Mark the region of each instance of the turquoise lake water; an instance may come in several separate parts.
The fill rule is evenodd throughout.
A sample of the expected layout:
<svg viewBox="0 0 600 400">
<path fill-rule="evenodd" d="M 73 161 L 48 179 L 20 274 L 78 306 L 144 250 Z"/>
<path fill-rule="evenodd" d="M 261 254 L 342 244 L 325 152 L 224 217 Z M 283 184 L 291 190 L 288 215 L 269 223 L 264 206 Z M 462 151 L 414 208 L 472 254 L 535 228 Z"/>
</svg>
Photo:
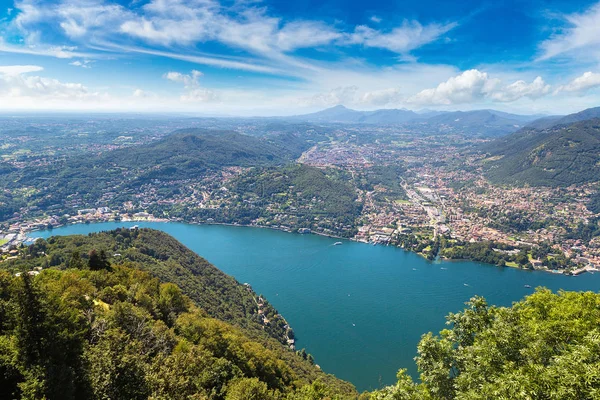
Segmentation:
<svg viewBox="0 0 600 400">
<path fill-rule="evenodd" d="M 347 241 L 340 246 L 332 245 L 338 240 L 314 235 L 302 235 L 257 228 L 210 225 L 190 225 L 178 223 L 130 223 L 116 222 L 62 227 L 52 231 L 34 232 L 29 236 L 46 238 L 52 235 L 81 234 L 137 225 L 161 230 L 170 234 L 223 271 L 243 283 L 249 282 L 257 293 L 262 293 L 285 316 L 298 337 L 298 348 L 306 348 L 323 370 L 353 383 L 361 391 L 394 383 L 397 370 L 406 367 L 414 377 L 417 372 L 413 359 L 416 354 L 416 346 L 422 334 L 443 329 L 446 314 L 461 310 L 472 295 L 483 295 L 491 304 L 508 305 L 533 291 L 523 285 L 543 286 L 553 289 L 600 291 L 600 273 L 571 277 L 540 272 L 503 268 L 467 261 L 431 263 L 417 255 L 397 248 L 371 245 Z"/>
</svg>

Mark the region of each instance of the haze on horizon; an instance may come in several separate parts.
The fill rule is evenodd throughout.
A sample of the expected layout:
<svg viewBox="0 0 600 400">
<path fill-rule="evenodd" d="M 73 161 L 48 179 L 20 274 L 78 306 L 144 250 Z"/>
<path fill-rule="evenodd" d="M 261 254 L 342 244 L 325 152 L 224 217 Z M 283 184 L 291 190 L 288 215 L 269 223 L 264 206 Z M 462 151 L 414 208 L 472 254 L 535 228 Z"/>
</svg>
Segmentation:
<svg viewBox="0 0 600 400">
<path fill-rule="evenodd" d="M 20 0 L 0 2 L 0 106 L 4 111 L 43 110 L 82 111 L 133 111 L 190 112 L 208 115 L 282 115 L 301 114 L 341 104 L 359 110 L 386 108 L 465 110 L 488 108 L 523 114 L 565 114 L 600 105 L 600 2 L 570 1 L 517 0 L 501 2 L 471 0 L 458 3 L 429 0 L 404 4 L 375 0 L 368 3 L 344 0 L 315 1 L 173 0 L 130 1 L 96 0 L 68 0 L 48 1 Z"/>
</svg>

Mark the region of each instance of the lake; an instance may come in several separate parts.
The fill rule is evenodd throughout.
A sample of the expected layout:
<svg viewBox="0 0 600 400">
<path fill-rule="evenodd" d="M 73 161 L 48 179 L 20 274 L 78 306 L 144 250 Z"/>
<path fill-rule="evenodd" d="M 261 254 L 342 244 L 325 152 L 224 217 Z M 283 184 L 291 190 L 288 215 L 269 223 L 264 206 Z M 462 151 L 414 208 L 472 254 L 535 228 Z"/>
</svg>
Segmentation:
<svg viewBox="0 0 600 400">
<path fill-rule="evenodd" d="M 571 277 L 542 272 L 503 268 L 467 261 L 432 263 L 415 254 L 398 248 L 343 241 L 343 245 L 332 245 L 339 240 L 315 235 L 303 235 L 258 228 L 212 225 L 192 225 L 180 223 L 136 222 L 111 222 L 85 225 L 72 225 L 51 230 L 31 233 L 31 237 L 47 237 L 54 235 L 82 234 L 136 225 L 161 230 L 173 236 L 223 271 L 233 276 L 241 283 L 249 282 L 257 293 L 262 293 L 286 318 L 296 333 L 298 349 L 306 348 L 323 370 L 355 384 L 359 391 L 378 388 L 395 382 L 395 374 L 399 368 L 407 368 L 414 377 L 417 373 L 415 363 L 416 347 L 421 335 L 429 331 L 437 332 L 445 327 L 445 315 L 461 310 L 470 297 L 482 294 L 490 303 L 507 306 L 533 291 L 523 285 L 544 286 L 554 290 L 600 290 L 600 273 Z"/>
</svg>

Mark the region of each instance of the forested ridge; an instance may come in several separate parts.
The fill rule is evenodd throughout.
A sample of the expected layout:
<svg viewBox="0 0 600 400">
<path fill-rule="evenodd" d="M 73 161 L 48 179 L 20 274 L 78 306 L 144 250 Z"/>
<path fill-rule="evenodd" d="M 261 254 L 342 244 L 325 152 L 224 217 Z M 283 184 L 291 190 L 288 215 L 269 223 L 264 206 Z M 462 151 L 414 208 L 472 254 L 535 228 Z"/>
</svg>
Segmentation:
<svg viewBox="0 0 600 400">
<path fill-rule="evenodd" d="M 492 182 L 501 184 L 541 186 L 566 186 L 597 181 L 600 174 L 600 119 L 594 118 L 565 125 L 561 124 L 544 129 L 524 129 L 515 133 L 484 145 L 483 150 L 492 156 L 486 164 L 487 175 Z"/>
</svg>

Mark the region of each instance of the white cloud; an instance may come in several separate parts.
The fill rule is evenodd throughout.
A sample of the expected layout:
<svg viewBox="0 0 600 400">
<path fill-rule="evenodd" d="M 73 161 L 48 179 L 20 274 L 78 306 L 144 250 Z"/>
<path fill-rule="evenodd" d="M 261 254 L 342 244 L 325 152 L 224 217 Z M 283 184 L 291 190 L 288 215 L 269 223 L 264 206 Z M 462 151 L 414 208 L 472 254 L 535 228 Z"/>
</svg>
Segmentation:
<svg viewBox="0 0 600 400">
<path fill-rule="evenodd" d="M 311 64 L 286 55 L 298 49 L 325 46 L 345 46 L 355 44 L 367 47 L 383 48 L 404 55 L 417 48 L 435 40 L 456 26 L 456 23 L 423 25 L 416 21 L 406 21 L 400 26 L 388 31 L 379 31 L 366 26 L 358 26 L 346 32 L 317 20 L 284 21 L 280 18 L 270 16 L 266 7 L 249 2 L 237 2 L 228 5 L 209 0 L 152 0 L 141 7 L 128 9 L 118 4 L 99 0 L 76 1 L 64 0 L 54 4 L 46 4 L 31 0 L 22 0 L 16 4 L 19 12 L 14 24 L 28 39 L 30 52 L 39 51 L 45 47 L 40 44 L 41 33 L 37 30 L 43 24 L 57 25 L 69 39 L 94 47 L 101 43 L 126 47 L 131 38 L 139 39 L 155 47 L 179 46 L 194 46 L 211 40 L 231 47 L 244 50 L 273 64 L 290 66 L 310 70 Z M 55 56 L 69 58 L 81 56 L 68 49 L 59 52 L 54 49 Z M 378 17 L 374 16 L 372 21 L 379 21 Z"/>
<path fill-rule="evenodd" d="M 494 100 L 504 102 L 510 102 L 515 101 L 523 97 L 527 97 L 531 99 L 536 99 L 546 95 L 550 92 L 550 85 L 546 84 L 542 78 L 537 76 L 532 83 L 527 83 L 523 80 L 519 80 L 507 86 L 496 92 L 491 94 L 491 98 Z"/>
<path fill-rule="evenodd" d="M 91 68 L 91 65 L 92 61 L 90 60 L 76 60 L 68 64 L 70 65 L 83 68 Z"/>
<path fill-rule="evenodd" d="M 402 94 L 399 88 L 387 88 L 389 89 L 384 89 L 369 91 L 362 94 L 360 98 L 360 103 L 366 105 L 384 106 L 389 105 L 394 105 L 400 103 L 402 100 Z"/>
<path fill-rule="evenodd" d="M 436 40 L 441 36 L 457 26 L 457 23 L 423 25 L 416 21 L 404 21 L 403 25 L 395 28 L 388 32 L 384 32 L 362 25 L 356 27 L 354 33 L 347 36 L 346 42 L 349 44 L 359 44 L 368 47 L 383 48 L 400 54 L 409 52 L 424 45 L 432 42 Z"/>
<path fill-rule="evenodd" d="M 4 42 L 2 37 L 0 37 L 0 52 L 19 54 L 46 56 L 64 59 L 68 59 L 76 57 L 94 57 L 89 53 L 83 53 L 76 51 L 77 47 L 75 46 L 50 46 L 32 43 L 27 44 L 24 46 L 11 45 Z"/>
<path fill-rule="evenodd" d="M 164 78 L 177 83 L 182 83 L 185 89 L 183 94 L 181 95 L 180 100 L 184 102 L 209 102 L 218 100 L 219 96 L 214 91 L 201 87 L 198 79 L 203 75 L 200 71 L 192 70 L 191 74 L 182 74 L 178 72 L 169 72 L 163 75 Z"/>
<path fill-rule="evenodd" d="M 581 93 L 593 88 L 600 87 L 600 73 L 594 73 L 589 71 L 574 79 L 566 85 L 560 86 L 555 92 L 581 92 Z"/>
<path fill-rule="evenodd" d="M 486 72 L 482 72 L 476 69 L 468 70 L 457 76 L 449 78 L 446 82 L 440 83 L 437 87 L 423 90 L 408 99 L 408 103 L 424 105 L 447 105 L 471 103 L 488 99 L 493 101 L 504 102 L 513 102 L 525 97 L 535 100 L 550 93 L 551 86 L 545 83 L 541 77 L 537 77 L 530 84 L 521 79 L 503 87 L 501 79 L 495 78 L 490 78 Z"/>
<path fill-rule="evenodd" d="M 287 51 L 302 48 L 313 47 L 328 44 L 343 35 L 320 22 L 305 21 L 301 22 L 292 22 L 285 25 L 278 31 L 276 38 L 276 46 L 283 51 Z"/>
<path fill-rule="evenodd" d="M 554 34 L 547 40 L 542 42 L 540 45 L 541 54 L 538 60 L 546 60 L 561 55 L 593 56 L 596 57 L 600 56 L 600 4 L 599 2 L 582 13 L 577 13 L 563 16 L 565 22 L 568 26 Z"/>
<path fill-rule="evenodd" d="M 38 72 L 43 70 L 43 67 L 39 66 L 31 65 L 10 65 L 8 66 L 0 66 L 0 74 L 11 76 L 17 75 L 34 72 Z"/>
<path fill-rule="evenodd" d="M 500 83 L 498 79 L 490 79 L 487 73 L 472 69 L 464 72 L 458 76 L 449 78 L 446 82 L 440 83 L 436 88 L 426 89 L 409 98 L 407 102 L 411 103 L 427 105 L 443 105 L 467 103 L 480 99 L 493 92 Z"/>
<path fill-rule="evenodd" d="M 400 89 L 396 88 L 391 88 L 367 91 L 362 90 L 355 84 L 350 86 L 343 86 L 332 89 L 326 92 L 318 93 L 301 101 L 301 104 L 307 106 L 313 106 L 328 107 L 341 104 L 348 106 L 362 108 L 366 107 L 371 109 L 375 106 L 397 105 L 401 102 L 402 98 Z"/>
<path fill-rule="evenodd" d="M 342 104 L 350 105 L 354 103 L 355 99 L 359 90 L 358 86 L 346 86 L 344 87 L 339 87 L 329 90 L 331 91 L 316 94 L 309 98 L 303 99 L 302 103 L 306 106 L 318 106 L 327 107 Z"/>
<path fill-rule="evenodd" d="M 374 15 L 370 17 L 370 19 L 372 22 L 379 23 L 382 21 L 382 18 L 379 17 L 375 15 Z"/>
<path fill-rule="evenodd" d="M 83 85 L 79 83 L 64 83 L 56 79 L 28 75 L 30 72 L 40 72 L 43 68 L 35 66 L 5 66 L 0 68 L 0 98 L 21 98 L 25 97 L 34 98 L 69 99 L 71 100 L 85 98 L 99 95 L 96 93 L 90 93 L 88 89 Z"/>
<path fill-rule="evenodd" d="M 134 98 L 147 99 L 157 100 L 160 98 L 159 97 L 156 93 L 142 89 L 138 88 L 137 88 L 133 91 L 132 95 Z"/>
</svg>

